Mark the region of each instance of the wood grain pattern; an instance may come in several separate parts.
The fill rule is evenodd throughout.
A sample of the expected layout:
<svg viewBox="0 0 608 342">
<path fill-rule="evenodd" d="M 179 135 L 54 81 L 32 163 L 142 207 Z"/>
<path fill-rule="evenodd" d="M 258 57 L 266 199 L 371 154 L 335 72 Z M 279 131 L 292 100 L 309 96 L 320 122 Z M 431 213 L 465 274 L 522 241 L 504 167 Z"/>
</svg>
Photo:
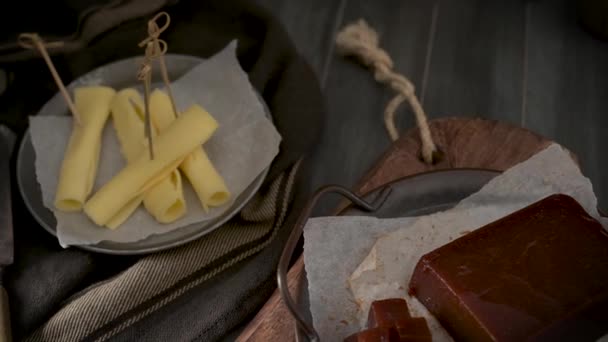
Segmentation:
<svg viewBox="0 0 608 342">
<path fill-rule="evenodd" d="M 337 26 L 336 22 L 341 16 L 345 0 L 330 1 L 322 0 L 308 0 L 304 1 L 292 0 L 256 0 L 254 1 L 265 7 L 278 17 L 285 27 L 295 44 L 297 49 L 309 62 L 320 77 L 326 72 L 327 62 L 333 48 L 333 36 Z"/>
<path fill-rule="evenodd" d="M 608 181 L 602 176 L 608 167 L 602 148 L 608 141 L 603 131 L 608 122 L 608 78 L 601 76 L 608 74 L 608 43 L 595 39 L 579 26 L 574 1 L 564 0 L 508 1 L 490 0 L 389 0 L 381 1 L 347 0 L 326 1 L 270 0 L 254 0 L 268 8 L 280 18 L 298 48 L 314 67 L 327 90 L 328 112 L 325 132 L 315 155 L 317 168 L 314 173 L 313 189 L 325 183 L 336 183 L 352 187 L 376 159 L 391 144 L 379 118 L 391 92 L 375 83 L 367 70 L 335 54 L 333 47 L 335 31 L 354 19 L 364 18 L 379 31 L 381 44 L 393 57 L 396 69 L 414 81 L 429 117 L 463 116 L 489 118 L 521 125 L 559 142 L 579 155 L 584 173 L 591 178 L 602 208 L 608 208 Z M 408 109 L 403 109 L 397 115 L 397 125 L 402 130 L 412 127 L 413 121 Z M 330 198 L 322 201 L 315 215 L 328 214 L 337 202 Z"/>
<path fill-rule="evenodd" d="M 336 183 L 357 189 L 363 193 L 403 176 L 429 170 L 456 167 L 482 167 L 503 170 L 547 146 L 551 138 L 579 155 L 583 172 L 591 178 L 602 208 L 608 207 L 608 181 L 601 176 L 608 166 L 601 147 L 608 144 L 608 136 L 602 132 L 608 125 L 608 70 L 608 44 L 594 39 L 579 28 L 572 1 L 567 0 L 505 1 L 463 0 L 391 0 L 383 1 L 343 0 L 332 2 L 314 0 L 314 4 L 296 0 L 256 0 L 268 4 L 282 19 L 298 46 L 318 70 L 320 78 L 327 75 L 325 87 L 329 107 L 325 132 L 315 155 L 315 172 L 312 190 L 323 184 Z M 436 165 L 428 166 L 418 160 L 419 147 L 417 131 L 411 130 L 395 144 L 391 145 L 382 124 L 382 110 L 392 93 L 374 82 L 368 70 L 331 52 L 336 28 L 358 18 L 365 18 L 380 34 L 381 45 L 394 59 L 396 69 L 410 78 L 424 97 L 423 105 L 432 119 L 430 128 L 447 158 Z M 276 293 L 238 341 L 288 341 L 293 339 L 293 324 Z M 489 118 L 521 125 L 547 137 L 508 124 L 474 119 L 438 118 L 452 115 Z M 402 131 L 413 126 L 413 120 L 408 110 L 400 110 L 397 124 Z M 329 199 L 322 203 L 317 215 L 330 213 L 339 201 Z M 301 257 L 290 272 L 290 280 L 304 268 Z M 318 21 L 312 15 L 316 10 L 325 22 Z M 427 50 L 432 50 L 427 64 Z M 343 10 L 334 9 L 337 2 Z M 317 5 L 329 8 L 327 13 Z"/>
<path fill-rule="evenodd" d="M 488 118 L 519 124 L 521 113 L 524 49 L 525 1 L 475 0 L 441 0 L 439 4 L 435 36 L 429 68 L 429 73 L 423 105 L 430 117 L 463 116 Z"/>
<path fill-rule="evenodd" d="M 355 189 L 363 194 L 399 178 L 430 170 L 468 167 L 504 170 L 526 159 L 549 145 L 550 141 L 525 129 L 499 122 L 477 119 L 454 118 L 433 120 L 430 122 L 433 135 L 436 140 L 444 149 L 446 158 L 438 164 L 429 166 L 419 160 L 420 143 L 417 130 L 411 130 L 394 143 L 367 174 Z M 237 341 L 292 341 L 294 337 L 294 322 L 286 308 L 281 301 L 279 292 L 275 291 L 270 299 L 250 324 L 245 329 Z M 288 274 L 288 284 L 292 293 L 298 288 L 300 280 L 304 273 L 303 257 L 301 255 Z"/>
<path fill-rule="evenodd" d="M 525 127 L 538 132 L 557 141 L 571 150 L 579 156 L 583 173 L 591 179 L 595 191 L 599 198 L 599 207 L 605 211 L 608 207 L 608 181 L 605 176 L 608 166 L 608 162 L 605 157 L 605 148 L 608 144 L 608 114 L 608 42 L 595 39 L 580 27 L 575 7 L 575 2 L 564 0 L 556 1 L 529 1 L 528 33 L 528 68 L 527 99 Z"/>
</svg>

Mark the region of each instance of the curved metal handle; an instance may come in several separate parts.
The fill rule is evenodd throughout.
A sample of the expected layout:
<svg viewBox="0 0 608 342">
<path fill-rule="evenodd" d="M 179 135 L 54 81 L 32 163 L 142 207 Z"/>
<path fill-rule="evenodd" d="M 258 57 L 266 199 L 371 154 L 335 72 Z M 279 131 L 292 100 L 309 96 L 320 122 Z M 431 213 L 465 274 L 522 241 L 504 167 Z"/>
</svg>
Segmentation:
<svg viewBox="0 0 608 342">
<path fill-rule="evenodd" d="M 327 193 L 335 193 L 344 196 L 353 203 L 357 207 L 367 211 L 374 211 L 382 205 L 392 190 L 390 187 L 383 188 L 372 204 L 369 203 L 349 190 L 343 187 L 335 185 L 328 185 L 316 191 L 303 209 L 299 216 L 283 250 L 279 262 L 277 276 L 278 287 L 282 298 L 289 311 L 296 321 L 297 328 L 302 330 L 310 341 L 321 341 L 312 324 L 306 321 L 296 307 L 296 305 L 289 292 L 287 281 L 287 275 L 288 267 L 296 245 L 303 231 L 305 225 L 310 216 L 313 209 L 320 198 Z"/>
</svg>

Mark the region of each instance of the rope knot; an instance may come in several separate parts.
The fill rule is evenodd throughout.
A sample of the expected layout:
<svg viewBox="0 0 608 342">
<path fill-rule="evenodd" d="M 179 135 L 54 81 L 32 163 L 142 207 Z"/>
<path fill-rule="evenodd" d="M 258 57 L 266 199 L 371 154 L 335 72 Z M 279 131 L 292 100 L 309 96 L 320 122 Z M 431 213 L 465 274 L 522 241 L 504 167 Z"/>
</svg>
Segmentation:
<svg viewBox="0 0 608 342">
<path fill-rule="evenodd" d="M 376 67 L 383 66 L 389 69 L 393 68 L 393 61 L 387 53 L 379 47 L 379 42 L 378 35 L 375 30 L 368 26 L 364 20 L 361 19 L 355 23 L 349 25 L 342 31 L 338 34 L 336 40 L 339 51 L 346 56 L 352 56 L 359 57 L 365 66 L 372 66 Z"/>
<path fill-rule="evenodd" d="M 393 62 L 388 53 L 379 47 L 378 33 L 361 19 L 356 22 L 348 25 L 337 35 L 336 42 L 338 49 L 343 55 L 358 57 L 365 66 L 373 68 L 375 79 L 379 82 L 387 84 L 398 93 L 387 105 L 385 111 L 385 126 L 393 142 L 399 138 L 399 134 L 395 126 L 394 117 L 396 110 L 403 101 L 407 100 L 415 115 L 422 142 L 422 158 L 429 164 L 433 163 L 433 155 L 438 151 L 432 139 L 426 116 L 415 94 L 415 87 L 405 76 L 393 71 Z"/>
<path fill-rule="evenodd" d="M 390 80 L 391 81 L 390 86 L 395 90 L 407 96 L 408 97 L 415 96 L 415 86 L 406 78 L 401 75 L 395 73 L 395 77 Z"/>
</svg>

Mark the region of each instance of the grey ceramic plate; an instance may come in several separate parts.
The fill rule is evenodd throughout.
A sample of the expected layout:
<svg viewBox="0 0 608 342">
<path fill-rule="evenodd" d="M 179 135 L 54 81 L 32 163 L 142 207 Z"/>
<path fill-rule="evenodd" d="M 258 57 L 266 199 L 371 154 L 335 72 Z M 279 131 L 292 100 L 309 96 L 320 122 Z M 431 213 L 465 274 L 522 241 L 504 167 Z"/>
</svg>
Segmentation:
<svg viewBox="0 0 608 342">
<path fill-rule="evenodd" d="M 390 218 L 425 215 L 449 209 L 465 198 L 481 189 L 488 181 L 501 173 L 496 171 L 473 169 L 453 169 L 455 170 L 436 171 L 403 178 L 389 184 L 392 190 L 383 204 L 379 209 L 372 213 L 348 208 L 341 215 L 358 216 L 375 216 L 381 218 Z M 308 284 L 304 272 L 296 295 L 298 309 L 308 323 L 312 321 L 309 305 Z M 370 192 L 362 198 L 372 204 L 380 190 Z M 298 328 L 297 333 L 298 341 L 307 341 L 309 340 Z"/>
<path fill-rule="evenodd" d="M 203 223 L 193 224 L 164 234 L 151 236 L 143 240 L 132 243 L 118 243 L 106 241 L 93 245 L 83 245 L 78 247 L 91 251 L 110 254 L 142 254 L 155 252 L 178 246 L 194 240 L 216 229 L 241 210 L 257 191 L 263 182 L 269 169 L 265 169 L 237 198 L 234 203 L 224 214 L 217 218 Z M 35 155 L 28 129 L 25 134 L 19 148 L 17 160 L 17 179 L 20 192 L 28 208 L 39 224 L 52 234 L 56 236 L 56 221 L 52 212 L 43 205 L 41 190 L 35 174 Z M 135 70 L 140 58 L 131 58 L 103 66 L 88 73 L 75 81 L 68 86 L 68 90 L 84 85 L 101 84 L 111 86 L 117 89 L 135 86 Z M 176 80 L 202 61 L 200 58 L 182 55 L 165 55 L 170 79 Z M 41 108 L 39 115 L 67 115 L 69 111 L 61 95 L 57 94 Z M 157 67 L 153 76 L 152 80 L 161 80 Z M 270 117 L 267 107 L 266 114 Z"/>
</svg>

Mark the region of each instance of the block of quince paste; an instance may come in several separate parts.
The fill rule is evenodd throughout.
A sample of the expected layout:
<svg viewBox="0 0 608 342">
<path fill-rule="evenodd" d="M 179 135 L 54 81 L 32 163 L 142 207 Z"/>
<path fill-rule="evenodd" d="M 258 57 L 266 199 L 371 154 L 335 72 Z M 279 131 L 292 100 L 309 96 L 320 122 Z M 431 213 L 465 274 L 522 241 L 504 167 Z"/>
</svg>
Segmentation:
<svg viewBox="0 0 608 342">
<path fill-rule="evenodd" d="M 412 341 L 431 341 L 432 337 L 425 319 L 421 317 L 411 318 L 407 302 L 402 298 L 393 298 L 389 299 L 379 300 L 372 302 L 369 312 L 368 321 L 368 328 L 385 327 L 392 327 L 396 329 L 399 334 L 401 342 Z"/>
<path fill-rule="evenodd" d="M 180 169 L 190 182 L 205 211 L 208 207 L 217 207 L 223 205 L 229 201 L 231 196 L 223 178 L 215 168 L 202 146 L 197 148 L 188 155 L 180 165 Z M 157 89 L 151 94 L 150 101 L 150 107 L 152 122 L 161 133 L 176 119 L 171 104 L 170 99 L 166 93 Z"/>
<path fill-rule="evenodd" d="M 167 176 L 140 196 L 121 209 L 105 226 L 112 229 L 116 228 L 128 218 L 143 200 L 144 205 L 148 212 L 158 221 L 162 223 L 169 223 L 174 221 L 185 214 L 186 208 L 179 171 L 175 169 Z M 147 147 L 147 139 L 145 135 L 144 114 L 138 109 L 143 107 L 143 100 L 135 89 L 128 88 L 118 92 L 111 103 L 112 120 L 121 148 L 122 153 L 127 162 L 133 162 Z M 153 137 L 157 136 L 154 129 Z"/>
<path fill-rule="evenodd" d="M 394 321 L 394 326 L 399 334 L 401 342 L 432 342 L 432 335 L 428 327 L 426 319 L 422 317 L 411 317 L 409 318 L 401 319 Z"/>
<path fill-rule="evenodd" d="M 601 224 L 593 218 L 571 197 L 564 195 L 553 195 L 451 242 L 423 256 L 419 261 L 410 282 L 410 293 L 418 298 L 456 340 L 471 341 L 567 340 L 574 341 L 594 341 L 608 332 L 608 315 L 606 309 L 608 302 L 608 234 Z"/>
<path fill-rule="evenodd" d="M 391 299 L 378 300 L 371 303 L 369 311 L 367 328 L 384 327 L 390 327 L 395 325 L 395 321 L 405 319 L 411 318 L 407 304 L 404 298 L 393 298 Z"/>
<path fill-rule="evenodd" d="M 92 189 L 96 178 L 101 147 L 101 136 L 110 112 L 110 102 L 115 93 L 112 88 L 99 86 L 77 88 L 74 92 L 74 103 L 80 118 L 80 123 L 74 122 L 72 132 L 64 155 L 55 196 L 54 204 L 56 208 L 62 211 L 80 211 Z"/>
<path fill-rule="evenodd" d="M 151 159 L 147 150 L 142 151 L 137 158 L 130 162 L 116 175 L 92 196 L 85 205 L 84 210 L 91 220 L 98 225 L 105 225 L 124 207 L 134 199 L 143 194 L 172 172 L 183 160 L 192 151 L 209 139 L 218 126 L 217 122 L 208 113 L 195 104 L 179 116 L 164 132 L 157 136 L 154 142 L 154 159 Z"/>
<path fill-rule="evenodd" d="M 401 342 L 400 337 L 397 331 L 394 327 L 376 327 L 359 332 L 351 335 L 344 339 L 344 342 Z"/>
</svg>

